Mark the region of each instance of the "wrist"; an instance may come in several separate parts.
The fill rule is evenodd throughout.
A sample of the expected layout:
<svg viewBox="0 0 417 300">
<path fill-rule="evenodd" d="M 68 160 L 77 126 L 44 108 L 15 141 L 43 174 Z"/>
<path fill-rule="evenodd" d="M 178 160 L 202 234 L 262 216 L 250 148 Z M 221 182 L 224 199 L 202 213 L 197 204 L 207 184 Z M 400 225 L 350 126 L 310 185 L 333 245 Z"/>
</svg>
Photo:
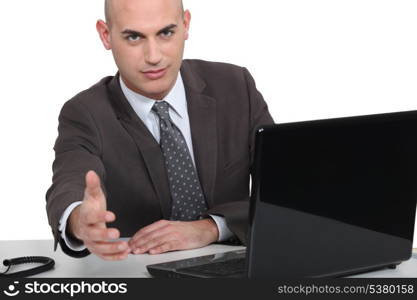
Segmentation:
<svg viewBox="0 0 417 300">
<path fill-rule="evenodd" d="M 200 221 L 204 223 L 206 232 L 209 233 L 210 237 L 210 243 L 212 243 L 218 241 L 219 235 L 219 230 L 217 225 L 215 221 L 211 218 L 206 218 Z"/>
<path fill-rule="evenodd" d="M 68 223 L 66 229 L 66 234 L 70 237 L 74 239 L 81 240 L 80 236 L 79 236 L 77 228 L 79 227 L 78 225 L 80 205 L 72 211 L 68 219 Z"/>
</svg>

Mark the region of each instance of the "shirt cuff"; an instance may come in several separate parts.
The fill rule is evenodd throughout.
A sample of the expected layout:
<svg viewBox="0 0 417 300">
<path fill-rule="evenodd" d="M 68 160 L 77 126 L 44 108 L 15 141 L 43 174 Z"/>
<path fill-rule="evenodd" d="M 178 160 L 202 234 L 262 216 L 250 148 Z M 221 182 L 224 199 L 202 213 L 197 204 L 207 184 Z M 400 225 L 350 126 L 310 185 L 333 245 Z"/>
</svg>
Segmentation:
<svg viewBox="0 0 417 300">
<path fill-rule="evenodd" d="M 70 215 L 73 210 L 82 203 L 81 201 L 77 201 L 68 206 L 64 212 L 60 220 L 59 229 L 60 233 L 61 231 L 61 236 L 67 246 L 72 250 L 77 252 L 82 251 L 86 249 L 86 246 L 82 243 L 80 243 L 71 238 L 66 235 L 66 232 L 67 222 Z"/>
<path fill-rule="evenodd" d="M 219 236 L 217 242 L 223 242 L 229 239 L 235 235 L 229 230 L 229 229 L 226 223 L 226 221 L 224 217 L 213 215 L 210 214 L 209 216 L 213 219 L 217 226 L 219 232 Z"/>
</svg>

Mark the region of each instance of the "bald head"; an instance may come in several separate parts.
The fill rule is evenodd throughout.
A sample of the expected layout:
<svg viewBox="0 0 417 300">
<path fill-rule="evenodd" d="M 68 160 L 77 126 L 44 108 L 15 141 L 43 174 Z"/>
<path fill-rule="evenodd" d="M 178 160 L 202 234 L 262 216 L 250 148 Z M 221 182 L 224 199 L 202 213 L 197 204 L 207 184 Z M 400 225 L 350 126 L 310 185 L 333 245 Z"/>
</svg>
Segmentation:
<svg viewBox="0 0 417 300">
<path fill-rule="evenodd" d="M 121 78 L 128 88 L 150 99 L 159 100 L 163 99 L 175 85 L 183 60 L 185 44 L 189 37 L 191 14 L 188 10 L 184 11 L 182 0 L 105 0 L 105 11 L 107 23 L 102 20 L 97 21 L 96 28 L 106 50 L 111 50 Z"/>
<path fill-rule="evenodd" d="M 105 0 L 105 18 L 106 22 L 110 27 L 111 25 L 111 20 L 113 4 L 114 0 Z M 181 0 L 170 0 L 173 1 L 177 1 L 179 4 L 179 8 L 181 11 L 182 16 L 184 16 L 184 12 L 183 1 Z M 133 1 L 135 0 L 130 0 Z"/>
</svg>

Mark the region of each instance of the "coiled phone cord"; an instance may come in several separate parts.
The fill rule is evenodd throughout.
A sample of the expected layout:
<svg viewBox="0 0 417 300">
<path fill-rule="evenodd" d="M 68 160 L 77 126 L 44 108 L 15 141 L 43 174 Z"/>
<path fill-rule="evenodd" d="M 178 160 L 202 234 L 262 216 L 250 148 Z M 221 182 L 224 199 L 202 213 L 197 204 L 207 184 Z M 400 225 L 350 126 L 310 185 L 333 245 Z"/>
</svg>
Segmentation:
<svg viewBox="0 0 417 300">
<path fill-rule="evenodd" d="M 10 259 L 6 259 L 2 262 L 4 266 L 8 267 L 6 271 L 2 273 L 0 273 L 0 277 L 11 277 L 9 278 L 18 277 L 26 277 L 35 275 L 49 270 L 53 268 L 55 264 L 55 262 L 52 258 L 40 256 L 31 256 L 27 257 L 21 257 Z M 12 265 L 27 264 L 30 263 L 41 263 L 42 265 L 26 270 L 21 271 L 13 273 L 8 273 Z"/>
</svg>

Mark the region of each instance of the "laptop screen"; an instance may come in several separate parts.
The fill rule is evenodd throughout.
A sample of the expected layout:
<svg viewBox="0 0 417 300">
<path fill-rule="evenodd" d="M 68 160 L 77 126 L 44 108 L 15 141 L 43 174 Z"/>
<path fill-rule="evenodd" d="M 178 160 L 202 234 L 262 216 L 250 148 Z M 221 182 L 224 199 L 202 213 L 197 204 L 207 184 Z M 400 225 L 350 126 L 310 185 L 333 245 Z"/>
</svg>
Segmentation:
<svg viewBox="0 0 417 300">
<path fill-rule="evenodd" d="M 257 163 L 254 193 L 256 204 L 251 232 L 250 255 L 251 274 L 257 273 L 266 268 L 272 269 L 271 261 L 276 262 L 287 275 L 321 276 L 351 271 L 407 259 L 411 254 L 417 195 L 417 112 L 401 113 L 277 125 L 265 127 L 258 134 L 256 159 Z M 297 266 L 292 265 L 298 260 Z"/>
</svg>

